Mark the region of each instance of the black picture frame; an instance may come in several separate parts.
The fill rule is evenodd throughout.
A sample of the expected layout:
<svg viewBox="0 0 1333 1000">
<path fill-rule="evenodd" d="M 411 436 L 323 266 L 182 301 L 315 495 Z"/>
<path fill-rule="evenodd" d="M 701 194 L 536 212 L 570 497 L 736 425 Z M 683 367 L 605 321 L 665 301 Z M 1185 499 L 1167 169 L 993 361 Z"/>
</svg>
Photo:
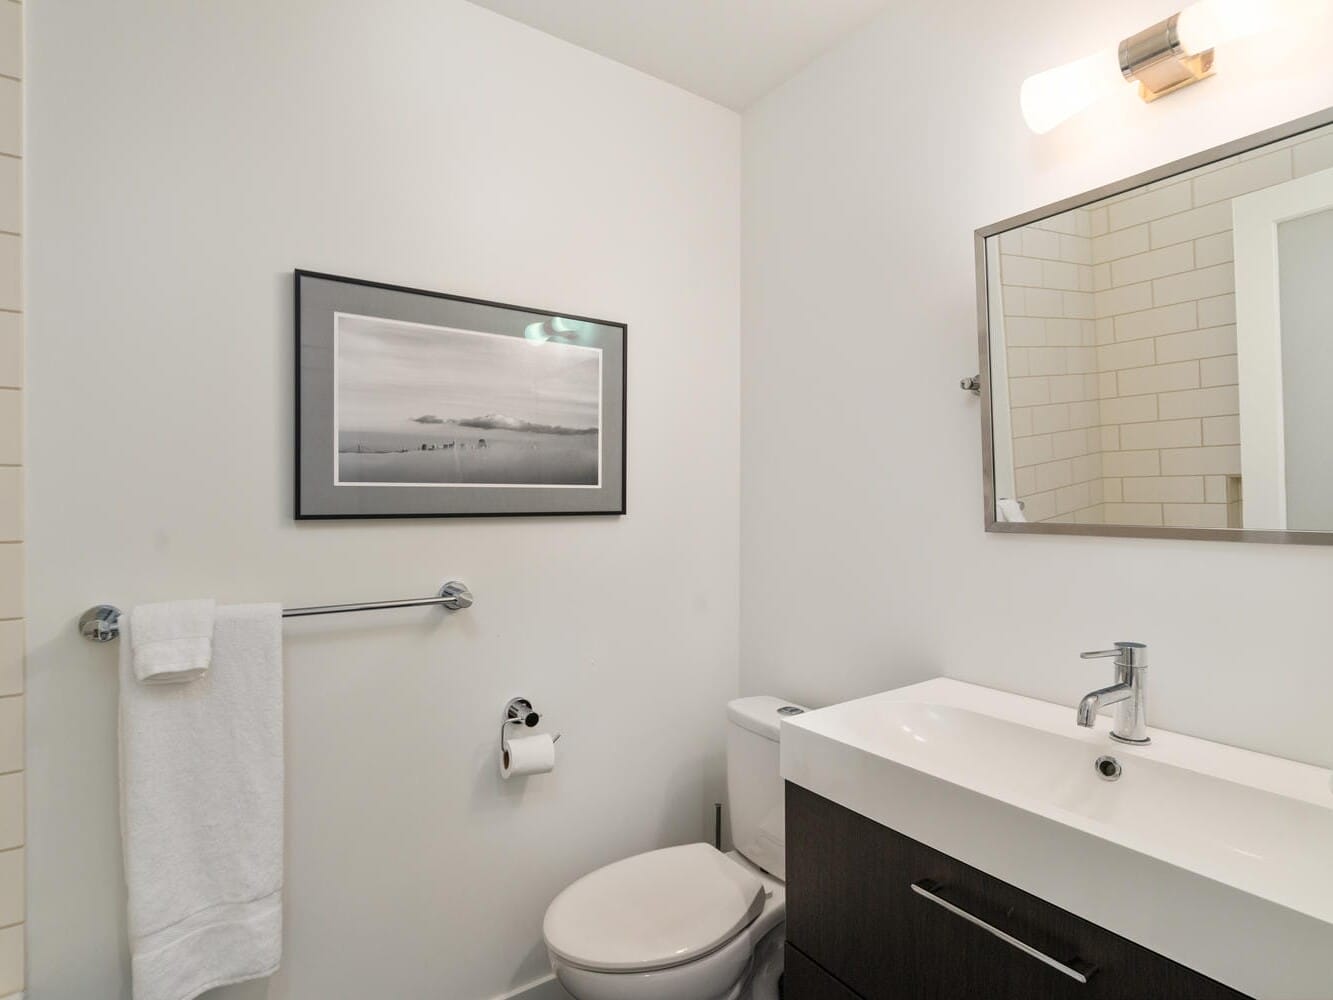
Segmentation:
<svg viewBox="0 0 1333 1000">
<path fill-rule="evenodd" d="M 553 516 L 618 516 L 627 513 L 627 327 L 625 323 L 296 268 L 294 304 L 295 365 L 294 516 L 298 520 Z M 431 412 L 413 416 L 406 397 L 402 409 L 403 429 L 351 430 L 340 418 L 340 398 L 355 395 L 357 412 L 385 413 L 387 389 L 376 388 L 378 345 L 383 344 L 386 358 L 405 347 L 440 362 L 463 351 L 475 372 L 474 350 L 504 359 L 525 371 L 560 357 L 578 372 L 574 405 L 586 413 L 591 404 L 591 385 L 597 385 L 597 427 L 562 425 L 538 413 L 515 417 L 498 411 L 441 418 Z M 447 366 L 419 366 L 425 384 Z M 498 469 L 513 481 L 482 482 Z M 588 440 L 594 437 L 596 461 L 594 482 Z M 503 373 L 497 383 L 511 399 Z"/>
</svg>

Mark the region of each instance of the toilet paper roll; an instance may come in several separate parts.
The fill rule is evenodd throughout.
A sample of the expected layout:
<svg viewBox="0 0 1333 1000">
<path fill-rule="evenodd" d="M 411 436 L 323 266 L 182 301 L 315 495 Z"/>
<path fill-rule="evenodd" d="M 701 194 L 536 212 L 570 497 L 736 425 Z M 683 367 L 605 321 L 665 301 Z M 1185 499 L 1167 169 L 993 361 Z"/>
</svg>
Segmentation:
<svg viewBox="0 0 1333 1000">
<path fill-rule="evenodd" d="M 555 764 L 555 741 L 551 735 L 543 734 L 504 740 L 502 746 L 501 775 L 505 779 L 517 776 L 547 773 L 551 771 Z"/>
</svg>

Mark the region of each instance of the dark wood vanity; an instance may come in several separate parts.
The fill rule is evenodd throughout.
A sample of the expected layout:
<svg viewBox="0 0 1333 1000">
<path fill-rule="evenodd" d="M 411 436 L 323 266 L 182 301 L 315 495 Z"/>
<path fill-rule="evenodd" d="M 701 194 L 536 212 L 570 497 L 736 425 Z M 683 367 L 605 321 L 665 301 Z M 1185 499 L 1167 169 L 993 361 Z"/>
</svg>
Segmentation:
<svg viewBox="0 0 1333 1000">
<path fill-rule="evenodd" d="M 788 908 L 785 1000 L 1212 1000 L 1245 1000 L 1243 994 L 789 782 L 786 787 L 787 891 Z M 988 925 L 1009 940 L 979 925 Z"/>
</svg>

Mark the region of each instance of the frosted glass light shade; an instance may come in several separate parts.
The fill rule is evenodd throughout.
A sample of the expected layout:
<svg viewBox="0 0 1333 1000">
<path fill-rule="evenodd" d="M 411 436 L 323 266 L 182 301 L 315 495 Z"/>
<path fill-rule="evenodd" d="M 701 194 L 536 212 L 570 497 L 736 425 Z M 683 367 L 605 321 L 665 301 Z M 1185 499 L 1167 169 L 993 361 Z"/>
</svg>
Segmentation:
<svg viewBox="0 0 1333 1000">
<path fill-rule="evenodd" d="M 1030 129 L 1039 134 L 1047 132 L 1065 120 L 1125 86 L 1126 82 L 1120 70 L 1117 50 L 1112 48 L 1030 77 L 1023 82 L 1020 92 L 1020 102 L 1024 118 Z"/>
<path fill-rule="evenodd" d="M 1182 48 L 1188 53 L 1194 54 L 1243 38 L 1264 33 L 1314 15 L 1327 4 L 1318 0 L 1202 0 L 1180 12 L 1178 24 L 1178 35 Z"/>
</svg>

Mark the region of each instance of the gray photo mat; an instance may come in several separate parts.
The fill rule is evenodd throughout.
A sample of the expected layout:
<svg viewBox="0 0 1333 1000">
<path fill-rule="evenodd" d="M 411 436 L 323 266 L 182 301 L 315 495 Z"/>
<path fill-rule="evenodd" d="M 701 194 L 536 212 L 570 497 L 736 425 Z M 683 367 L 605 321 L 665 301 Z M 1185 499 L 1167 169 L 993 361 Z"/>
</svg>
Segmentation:
<svg viewBox="0 0 1333 1000">
<path fill-rule="evenodd" d="M 297 272 L 298 393 L 296 518 L 363 518 L 624 513 L 625 389 L 626 326 L 581 317 L 448 297 L 425 292 Z M 527 326 L 558 316 L 594 324 L 590 346 L 601 350 L 601 485 L 576 489 L 538 486 L 506 487 L 455 485 L 435 487 L 335 483 L 336 448 L 334 364 L 335 315 L 344 313 L 521 338 Z"/>
</svg>

